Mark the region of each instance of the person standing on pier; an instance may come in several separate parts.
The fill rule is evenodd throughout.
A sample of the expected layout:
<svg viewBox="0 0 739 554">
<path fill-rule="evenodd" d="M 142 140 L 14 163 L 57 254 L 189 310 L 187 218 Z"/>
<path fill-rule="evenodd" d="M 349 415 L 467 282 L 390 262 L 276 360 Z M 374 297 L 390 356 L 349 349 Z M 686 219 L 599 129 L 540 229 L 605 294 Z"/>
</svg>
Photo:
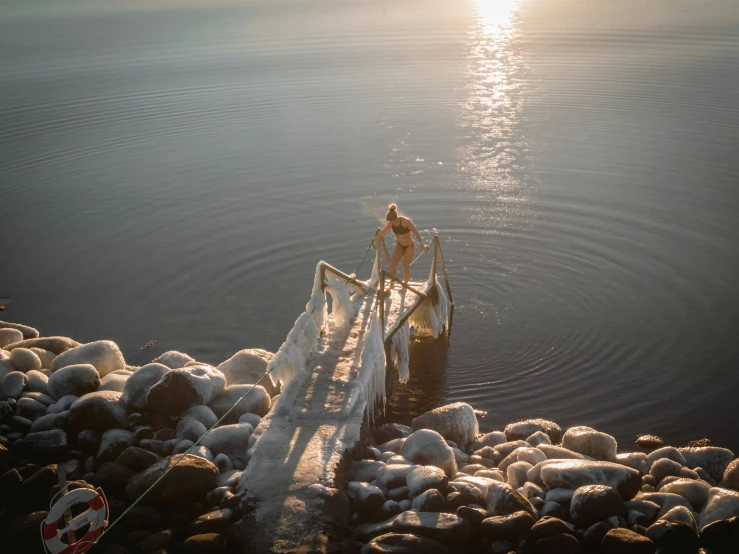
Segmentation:
<svg viewBox="0 0 739 554">
<path fill-rule="evenodd" d="M 415 249 L 415 243 L 411 235 L 411 233 L 415 236 L 424 251 L 430 250 L 423 242 L 421 237 L 411 219 L 398 215 L 396 204 L 390 204 L 386 216 L 387 225 L 375 236 L 374 241 L 379 242 L 380 238 L 392 229 L 396 237 L 396 246 L 390 260 L 390 274 L 395 276 L 398 264 L 401 260 L 403 261 L 404 277 L 404 282 L 407 286 L 411 276 L 410 267 L 414 257 Z"/>
</svg>

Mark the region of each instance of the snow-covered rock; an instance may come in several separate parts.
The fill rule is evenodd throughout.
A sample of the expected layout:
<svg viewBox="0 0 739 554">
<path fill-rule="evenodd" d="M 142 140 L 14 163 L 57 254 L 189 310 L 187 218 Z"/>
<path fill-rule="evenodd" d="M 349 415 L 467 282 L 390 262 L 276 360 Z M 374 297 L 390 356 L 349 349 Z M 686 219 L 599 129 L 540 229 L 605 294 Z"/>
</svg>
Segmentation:
<svg viewBox="0 0 739 554">
<path fill-rule="evenodd" d="M 37 355 L 32 350 L 24 348 L 16 348 L 10 352 L 10 360 L 16 370 L 25 373 L 32 370 L 40 370 L 42 366 L 41 361 Z"/>
<path fill-rule="evenodd" d="M 617 491 L 607 485 L 589 485 L 577 488 L 574 492 L 570 504 L 570 518 L 577 525 L 584 528 L 613 516 L 624 516 L 626 512 L 624 501 Z"/>
<path fill-rule="evenodd" d="M 467 452 L 475 452 L 487 446 L 491 447 L 491 448 L 508 441 L 504 433 L 500 431 L 494 431 L 479 436 L 469 445 L 467 447 Z"/>
<path fill-rule="evenodd" d="M 259 385 L 245 384 L 227 386 L 209 405 L 211 409 L 219 419 L 229 412 L 224 421 L 226 423 L 234 423 L 238 422 L 240 416 L 246 413 L 254 413 L 260 416 L 264 416 L 269 412 L 271 401 L 270 396 L 264 387 Z"/>
<path fill-rule="evenodd" d="M 379 523 L 371 523 L 360 525 L 355 528 L 355 534 L 360 541 L 366 542 L 376 537 L 385 536 L 390 533 L 417 535 L 438 540 L 447 544 L 456 545 L 464 544 L 468 542 L 471 530 L 469 522 L 455 514 L 407 511 L 399 514 Z"/>
<path fill-rule="evenodd" d="M 207 430 L 205 426 L 200 422 L 194 419 L 188 418 L 183 418 L 178 423 L 176 427 L 176 432 L 175 436 L 178 438 L 190 440 L 194 442 L 198 440 L 201 436 L 205 434 Z"/>
<path fill-rule="evenodd" d="M 627 453 L 617 454 L 616 463 L 635 469 L 642 474 L 647 474 L 649 467 L 646 454 L 639 452 L 635 452 L 631 453 Z"/>
<path fill-rule="evenodd" d="M 553 444 L 559 444 L 561 437 L 561 427 L 554 422 L 542 419 L 531 419 L 508 424 L 504 430 L 505 435 L 509 441 L 525 440 L 536 432 L 541 432 L 545 433 Z"/>
<path fill-rule="evenodd" d="M 412 420 L 412 428 L 414 432 L 420 429 L 432 429 L 446 439 L 454 441 L 461 446 L 465 446 L 477 438 L 479 431 L 477 419 L 473 409 L 469 404 L 458 402 L 431 410 Z"/>
<path fill-rule="evenodd" d="M 423 465 L 431 465 L 442 469 L 449 477 L 453 477 L 457 472 L 457 466 L 453 451 L 446 443 L 441 435 L 435 431 L 428 429 L 421 429 L 414 432 L 406 438 L 401 447 L 400 454 L 408 460 L 416 464 Z"/>
<path fill-rule="evenodd" d="M 684 478 L 680 478 L 661 487 L 658 492 L 667 493 L 672 493 L 677 494 L 685 498 L 692 506 L 695 511 L 700 510 L 707 500 L 710 488 L 709 484 L 702 481 Z"/>
<path fill-rule="evenodd" d="M 546 455 L 540 450 L 536 448 L 523 448 L 517 450 L 517 460 L 521 462 L 527 462 L 533 466 L 547 459 Z"/>
<path fill-rule="evenodd" d="M 562 447 L 595 459 L 594 460 L 615 462 L 617 453 L 617 443 L 614 437 L 585 426 L 581 426 L 568 429 L 562 438 Z"/>
<path fill-rule="evenodd" d="M 536 447 L 543 444 L 551 444 L 551 440 L 549 436 L 542 431 L 538 431 L 525 439 L 527 443 L 531 445 L 532 447 Z"/>
<path fill-rule="evenodd" d="M 94 366 L 90 364 L 76 364 L 63 367 L 54 372 L 48 380 L 48 391 L 50 395 L 57 400 L 67 395 L 72 395 L 80 397 L 86 394 L 97 390 L 101 382 L 98 372 Z"/>
<path fill-rule="evenodd" d="M 549 489 L 561 488 L 576 489 L 582 486 L 599 484 L 609 486 L 617 490 L 624 500 L 629 500 L 637 494 L 641 486 L 641 478 L 639 472 L 631 468 L 614 463 L 608 462 L 581 460 L 548 460 L 541 463 L 540 473 L 543 484 Z"/>
<path fill-rule="evenodd" d="M 207 406 L 197 405 L 189 408 L 181 415 L 181 419 L 193 419 L 199 422 L 209 429 L 211 427 L 216 424 L 218 419 L 211 409 Z"/>
<path fill-rule="evenodd" d="M 39 334 L 38 330 L 32 327 L 25 325 L 16 323 L 0 321 L 0 329 L 14 329 L 21 332 L 22 339 L 26 339 L 37 338 Z"/>
<path fill-rule="evenodd" d="M 691 504 L 686 499 L 679 495 L 672 493 L 655 492 L 653 493 L 640 493 L 636 500 L 647 501 L 657 504 L 660 508 L 658 516 L 660 517 L 676 506 L 683 506 L 691 510 Z"/>
<path fill-rule="evenodd" d="M 370 483 L 376 479 L 378 470 L 386 465 L 382 462 L 377 460 L 358 460 L 351 465 L 347 478 L 351 481 L 358 481 Z"/>
<path fill-rule="evenodd" d="M 41 362 L 41 367 L 48 369 L 56 356 L 53 352 L 35 347 L 30 348 L 30 350 L 35 353 Z"/>
<path fill-rule="evenodd" d="M 211 366 L 203 365 L 185 367 L 169 371 L 149 390 L 146 404 L 148 409 L 168 415 L 179 415 L 192 405 L 209 404 L 225 387 L 226 380 L 221 372 Z"/>
<path fill-rule="evenodd" d="M 684 457 L 677 448 L 670 446 L 664 446 L 666 447 L 659 448 L 651 452 L 646 456 L 648 464 L 650 468 L 657 460 L 665 458 L 672 460 L 678 463 L 682 466 L 687 466 L 687 462 Z"/>
<path fill-rule="evenodd" d="M 667 458 L 662 458 L 655 461 L 651 466 L 649 474 L 654 477 L 658 484 L 666 477 L 671 476 L 679 477 L 682 467 L 679 463 Z"/>
<path fill-rule="evenodd" d="M 113 371 L 121 369 L 125 369 L 126 366 L 124 358 L 119 348 L 114 342 L 106 340 L 102 340 L 89 343 L 67 350 L 55 358 L 52 363 L 50 368 L 53 373 L 66 366 L 81 364 L 90 364 L 94 366 L 101 378 Z"/>
<path fill-rule="evenodd" d="M 379 487 L 384 490 L 388 490 L 404 486 L 406 486 L 407 477 L 417 466 L 409 464 L 397 464 L 389 465 L 381 464 L 383 465 L 376 470 L 376 482 Z"/>
<path fill-rule="evenodd" d="M 512 486 L 517 489 L 523 486 L 527 481 L 527 471 L 533 467 L 533 464 L 523 461 L 518 461 L 509 465 L 506 470 L 507 478 L 507 482 Z"/>
<path fill-rule="evenodd" d="M 120 429 L 128 427 L 125 404 L 120 401 L 121 393 L 113 391 L 96 391 L 82 396 L 69 407 L 70 426 L 78 432 L 85 429 L 92 429 L 102 433 L 110 429 L 116 428 Z"/>
<path fill-rule="evenodd" d="M 2 328 L 0 331 L 0 348 L 2 348 L 12 344 L 16 344 L 23 341 L 23 334 L 16 329 L 6 328 Z"/>
<path fill-rule="evenodd" d="M 259 384 L 265 388 L 271 397 L 280 393 L 279 386 L 275 386 L 268 377 L 264 378 L 267 366 L 274 356 L 274 354 L 265 350 L 259 349 L 245 349 L 238 352 L 222 363 L 217 368 L 223 373 L 226 378 L 228 385 L 253 384 L 260 380 Z"/>
<path fill-rule="evenodd" d="M 739 459 L 738 459 L 731 462 L 727 467 L 724 473 L 723 479 L 721 483 L 723 487 L 739 491 Z"/>
<path fill-rule="evenodd" d="M 448 483 L 448 479 L 443 470 L 433 466 L 422 466 L 414 469 L 409 473 L 406 479 L 406 483 L 408 490 L 409 496 L 413 498 L 430 489 L 436 489 L 445 493 Z"/>
<path fill-rule="evenodd" d="M 171 369 L 178 369 L 184 367 L 186 363 L 193 361 L 195 360 L 187 354 L 176 351 L 169 351 L 162 354 L 153 361 L 162 364 Z"/>
<path fill-rule="evenodd" d="M 679 451 L 684 457 L 687 463 L 687 466 L 694 469 L 700 467 L 706 471 L 716 483 L 721 480 L 726 469 L 734 457 L 733 453 L 729 450 L 724 448 L 707 446 L 709 447 L 696 447 L 680 448 Z"/>
<path fill-rule="evenodd" d="M 386 500 L 382 492 L 378 487 L 365 482 L 350 481 L 347 485 L 348 494 L 351 505 L 353 511 L 358 513 L 364 517 L 369 517 L 378 512 Z"/>
<path fill-rule="evenodd" d="M 27 373 L 26 372 L 27 380 L 26 390 L 33 392 L 38 392 L 48 394 L 48 378 L 43 372 L 32 370 Z"/>
<path fill-rule="evenodd" d="M 115 461 L 126 449 L 134 443 L 135 437 L 134 433 L 130 431 L 122 429 L 110 429 L 102 434 L 101 440 L 98 449 L 97 456 L 98 460 L 102 463 Z"/>
<path fill-rule="evenodd" d="M 35 347 L 50 351 L 57 355 L 62 353 L 69 349 L 80 346 L 81 344 L 67 337 L 52 336 L 54 337 L 41 337 L 21 340 L 20 342 L 15 342 L 6 346 L 6 350 L 10 350 L 21 347 L 30 349 Z"/>
<path fill-rule="evenodd" d="M 102 378 L 98 390 L 108 390 L 120 392 L 123 392 L 125 384 L 132 374 L 131 372 L 124 370 L 117 370 L 108 374 Z"/>
<path fill-rule="evenodd" d="M 545 454 L 548 459 L 557 459 L 561 460 L 566 459 L 585 459 L 583 455 L 581 454 L 560 446 L 545 444 L 540 444 L 537 448 Z"/>
<path fill-rule="evenodd" d="M 201 441 L 201 445 L 207 447 L 214 455 L 223 454 L 227 455 L 236 469 L 242 469 L 246 466 L 247 460 L 246 454 L 250 437 L 253 432 L 253 428 L 248 424 L 236 424 L 232 425 L 225 425 L 214 429 Z"/>
<path fill-rule="evenodd" d="M 156 384 L 166 373 L 170 371 L 170 368 L 160 363 L 150 363 L 141 367 L 132 374 L 126 381 L 123 388 L 121 400 L 133 409 L 138 410 L 143 410 L 146 406 L 146 398 L 152 386 Z"/>
<path fill-rule="evenodd" d="M 728 489 L 718 487 L 710 488 L 707 502 L 700 513 L 699 520 L 699 527 L 701 530 L 709 524 L 716 521 L 729 519 L 733 517 L 739 516 L 739 492 Z"/>
<path fill-rule="evenodd" d="M 520 511 L 524 511 L 536 518 L 537 514 L 536 510 L 528 500 L 509 484 L 492 481 L 488 487 L 486 498 L 487 508 L 487 514 L 491 516 L 506 515 Z"/>
<path fill-rule="evenodd" d="M 0 383 L 0 400 L 5 400 L 10 398 L 15 399 L 19 398 L 25 388 L 27 381 L 27 377 L 25 373 L 15 371 L 11 371 L 3 377 Z"/>
</svg>

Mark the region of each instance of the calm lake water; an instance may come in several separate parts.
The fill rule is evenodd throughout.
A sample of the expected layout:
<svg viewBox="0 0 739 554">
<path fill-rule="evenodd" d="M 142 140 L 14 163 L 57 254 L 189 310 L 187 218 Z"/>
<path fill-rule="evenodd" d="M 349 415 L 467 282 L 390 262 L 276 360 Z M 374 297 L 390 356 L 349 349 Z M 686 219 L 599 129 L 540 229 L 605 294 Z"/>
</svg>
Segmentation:
<svg viewBox="0 0 739 554">
<path fill-rule="evenodd" d="M 110 338 L 120 344 L 129 363 L 142 363 L 169 349 L 183 350 L 203 361 L 217 363 L 244 347 L 278 348 L 308 299 L 318 259 L 355 271 L 388 202 L 396 200 L 428 239 L 438 227 L 456 303 L 451 341 L 412 346 L 410 384 L 391 389 L 390 418 L 404 421 L 441 403 L 462 400 L 489 412 L 481 426 L 488 431 L 520 418 L 543 416 L 563 425 L 586 424 L 613 434 L 629 450 L 637 433 L 654 431 L 675 445 L 703 436 L 738 451 L 737 404 L 739 382 L 739 6 L 735 0 L 385 0 L 84 2 L 9 0 L 0 9 L 0 297 L 10 308 L 0 316 L 83 341 Z M 420 259 L 416 277 L 427 275 L 429 259 Z"/>
</svg>

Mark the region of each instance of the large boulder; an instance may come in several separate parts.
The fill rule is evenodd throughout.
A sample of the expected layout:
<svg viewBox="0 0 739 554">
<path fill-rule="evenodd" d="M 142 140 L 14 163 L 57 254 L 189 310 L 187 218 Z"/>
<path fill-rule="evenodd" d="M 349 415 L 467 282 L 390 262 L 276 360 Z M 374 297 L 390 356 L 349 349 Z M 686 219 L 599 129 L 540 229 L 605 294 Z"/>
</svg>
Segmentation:
<svg viewBox="0 0 739 554">
<path fill-rule="evenodd" d="M 700 467 L 707 471 L 713 480 L 717 482 L 721 480 L 726 469 L 734 457 L 733 453 L 729 450 L 724 448 L 707 446 L 709 447 L 696 447 L 680 448 L 679 451 L 685 459 L 688 467 L 693 468 Z"/>
<path fill-rule="evenodd" d="M 22 324 L 0 321 L 0 329 L 14 329 L 20 331 L 23 339 L 28 339 L 35 338 L 39 336 L 39 332 L 34 328 Z"/>
<path fill-rule="evenodd" d="M 167 415 L 178 416 L 188 408 L 195 405 L 208 404 L 225 388 L 226 380 L 222 373 L 213 367 L 203 364 L 173 369 L 165 374 L 149 391 L 147 398 L 147 409 Z"/>
<path fill-rule="evenodd" d="M 95 367 L 90 364 L 76 364 L 66 366 L 59 369 L 50 376 L 48 382 L 48 392 L 53 398 L 58 399 L 68 395 L 73 395 L 79 397 L 97 390 L 101 382 L 99 374 Z"/>
<path fill-rule="evenodd" d="M 4 349 L 11 350 L 15 348 L 38 348 L 46 350 L 58 355 L 70 349 L 80 346 L 79 343 L 67 337 L 53 336 L 55 337 L 44 337 L 27 339 L 7 345 Z"/>
<path fill-rule="evenodd" d="M 630 500 L 638 493 L 641 487 L 641 478 L 639 472 L 631 468 L 614 463 L 597 461 L 581 460 L 549 460 L 541 463 L 540 475 L 543 483 L 548 489 L 564 488 L 573 490 L 586 485 L 606 485 L 616 489 L 624 500 Z"/>
<path fill-rule="evenodd" d="M 237 423 L 242 414 L 249 413 L 253 413 L 263 417 L 269 412 L 271 401 L 270 396 L 264 387 L 257 385 L 245 385 L 232 385 L 228 386 L 208 405 L 219 419 L 228 412 L 228 416 L 224 419 L 224 423 Z"/>
<path fill-rule="evenodd" d="M 491 516 L 506 515 L 521 511 L 525 511 L 535 518 L 538 516 L 537 511 L 527 499 L 509 484 L 493 481 L 488 486 L 486 499 L 487 509 L 487 514 Z"/>
<path fill-rule="evenodd" d="M 617 443 L 614 437 L 585 426 L 581 426 L 568 429 L 562 438 L 562 447 L 595 459 L 596 460 L 614 462 L 617 460 Z"/>
<path fill-rule="evenodd" d="M 53 373 L 64 367 L 80 364 L 90 364 L 94 366 L 101 378 L 115 370 L 125 369 L 126 364 L 123 356 L 119 348 L 114 342 L 107 340 L 102 340 L 89 343 L 67 350 L 55 358 L 50 368 Z"/>
<path fill-rule="evenodd" d="M 0 383 L 0 400 L 5 400 L 10 398 L 15 399 L 19 398 L 25 388 L 27 381 L 27 377 L 25 373 L 16 371 L 12 371 L 5 375 Z"/>
<path fill-rule="evenodd" d="M 146 470 L 131 478 L 126 488 L 126 497 L 132 501 L 137 499 L 156 481 L 168 470 L 170 470 L 158 484 L 147 495 L 147 502 L 158 504 L 186 504 L 203 501 L 208 493 L 216 487 L 217 469 L 215 465 L 200 457 L 188 454 L 171 456 L 155 464 Z"/>
<path fill-rule="evenodd" d="M 561 429 L 559 425 L 551 421 L 542 419 L 530 419 L 509 424 L 504 430 L 505 435 L 508 441 L 525 440 L 537 432 L 543 432 L 548 436 L 552 444 L 559 444 L 561 437 Z"/>
<path fill-rule="evenodd" d="M 41 361 L 37 355 L 32 350 L 24 348 L 16 348 L 10 352 L 10 360 L 16 370 L 25 373 L 32 370 L 40 370 L 42 366 Z"/>
<path fill-rule="evenodd" d="M 252 426 L 248 424 L 235 424 L 231 425 L 226 425 L 213 429 L 208 435 L 204 437 L 200 444 L 210 450 L 214 455 L 223 454 L 227 455 L 232 462 L 235 468 L 242 469 L 246 466 L 247 461 L 247 451 L 249 440 L 253 432 Z"/>
<path fill-rule="evenodd" d="M 226 378 L 228 385 L 251 384 L 258 383 L 264 387 L 271 396 L 273 396 L 280 393 L 279 385 L 274 385 L 268 377 L 264 378 L 267 366 L 274 356 L 274 354 L 265 350 L 259 349 L 245 349 L 238 352 L 219 365 L 217 369 L 223 373 Z"/>
<path fill-rule="evenodd" d="M 160 363 L 150 363 L 141 367 L 132 374 L 124 383 L 121 400 L 130 407 L 136 410 L 143 410 L 146 406 L 146 402 L 147 396 L 150 390 L 166 373 L 170 371 L 170 368 Z"/>
<path fill-rule="evenodd" d="M 110 429 L 128 427 L 126 408 L 125 404 L 120 401 L 121 393 L 113 391 L 99 391 L 86 394 L 74 402 L 69 409 L 69 421 L 72 428 L 78 432 L 88 428 L 102 433 Z"/>
<path fill-rule="evenodd" d="M 178 369 L 184 367 L 189 362 L 195 361 L 194 359 L 188 355 L 177 351 L 169 351 L 160 355 L 154 362 L 162 364 L 171 369 Z"/>
<path fill-rule="evenodd" d="M 449 544 L 455 545 L 466 544 L 469 538 L 471 529 L 469 522 L 456 515 L 443 513 L 407 511 L 392 517 L 384 522 L 360 525 L 355 528 L 355 534 L 360 541 L 366 542 L 375 537 L 389 533 L 406 533 L 428 537 Z"/>
<path fill-rule="evenodd" d="M 710 489 L 707 502 L 700 513 L 699 520 L 699 527 L 701 530 L 708 525 L 716 521 L 722 520 L 726 520 L 739 515 L 739 492 L 723 488 L 716 487 Z"/>
<path fill-rule="evenodd" d="M 453 477 L 457 472 L 457 466 L 453 450 L 438 432 L 428 429 L 421 429 L 414 432 L 405 439 L 400 449 L 400 455 L 406 459 L 416 464 L 423 465 L 429 465 L 437 467 L 443 470 L 449 477 Z"/>
<path fill-rule="evenodd" d="M 469 404 L 458 402 L 431 410 L 412 420 L 412 430 L 429 429 L 435 431 L 446 439 L 454 442 L 463 447 L 475 440 L 480 432 L 475 412 Z"/>
<path fill-rule="evenodd" d="M 623 499 L 616 490 L 608 486 L 602 485 L 588 485 L 576 489 L 571 499 L 570 510 L 571 521 L 580 527 L 586 528 L 595 523 L 613 516 L 624 516 L 626 512 Z"/>
</svg>

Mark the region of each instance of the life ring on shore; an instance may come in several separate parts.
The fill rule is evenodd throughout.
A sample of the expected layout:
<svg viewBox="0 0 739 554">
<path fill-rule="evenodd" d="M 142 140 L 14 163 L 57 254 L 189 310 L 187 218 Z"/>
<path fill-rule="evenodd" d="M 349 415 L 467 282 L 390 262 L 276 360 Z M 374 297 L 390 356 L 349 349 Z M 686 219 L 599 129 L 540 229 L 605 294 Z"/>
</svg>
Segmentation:
<svg viewBox="0 0 739 554">
<path fill-rule="evenodd" d="M 103 532 L 107 524 L 108 506 L 102 491 L 84 488 L 80 488 L 71 491 L 64 495 L 52 506 L 46 519 L 42 524 L 42 537 L 45 548 L 52 554 L 80 554 L 90 549 Z M 88 509 L 70 520 L 68 525 L 60 529 L 60 523 L 64 523 L 65 513 L 77 504 L 88 504 Z M 74 532 L 89 524 L 89 528 L 83 537 L 68 543 L 63 541 L 69 531 Z"/>
</svg>

